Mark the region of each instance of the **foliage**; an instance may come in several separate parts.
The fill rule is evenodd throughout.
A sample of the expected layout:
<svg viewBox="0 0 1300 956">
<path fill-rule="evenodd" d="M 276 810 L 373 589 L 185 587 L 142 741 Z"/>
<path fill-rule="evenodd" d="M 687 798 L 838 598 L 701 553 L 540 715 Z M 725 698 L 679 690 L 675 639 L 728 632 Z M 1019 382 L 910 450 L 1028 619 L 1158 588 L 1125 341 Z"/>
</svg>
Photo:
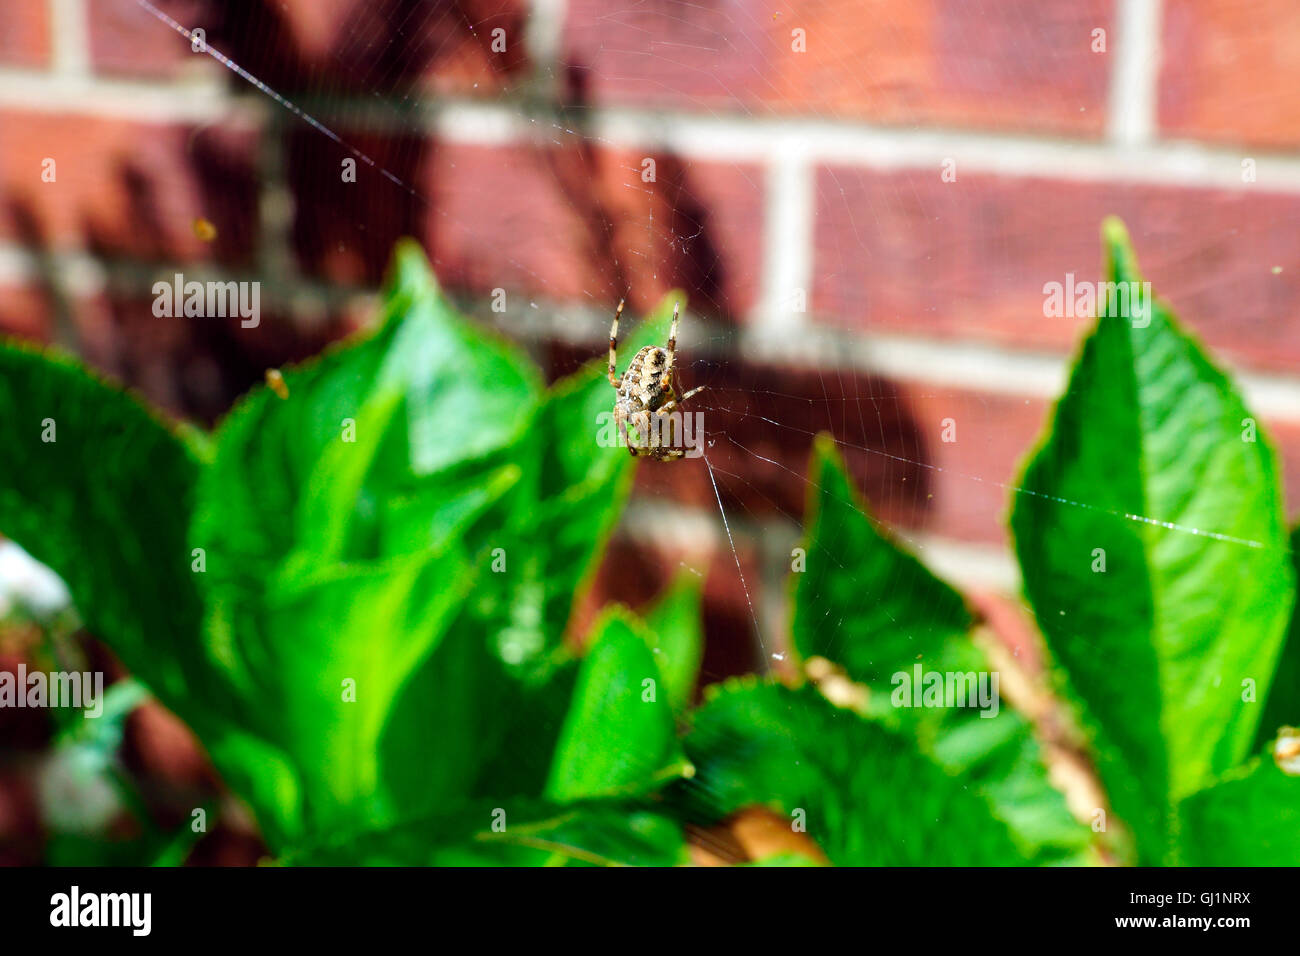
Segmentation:
<svg viewBox="0 0 1300 956">
<path fill-rule="evenodd" d="M 1131 301 L 1100 321 L 1083 346 L 1049 432 L 1025 468 L 1011 521 L 1027 592 L 1068 689 L 1091 735 L 1098 769 L 1115 809 L 1132 829 L 1141 862 L 1176 863 L 1195 852 L 1178 822 L 1183 802 L 1233 774 L 1251 752 L 1281 649 L 1295 591 L 1274 452 L 1232 384 L 1159 301 Z M 1124 227 L 1112 219 L 1104 228 L 1108 281 L 1142 286 Z M 1104 556 L 1105 572 L 1093 571 Z"/>
<path fill-rule="evenodd" d="M 791 636 L 802 665 L 849 685 L 851 704 L 811 682 L 754 677 L 711 688 L 692 711 L 703 644 L 698 578 L 678 578 L 645 617 L 608 607 L 575 651 L 573 608 L 588 586 L 628 494 L 635 462 L 593 440 L 611 398 L 600 361 L 547 388 L 524 355 L 457 316 L 413 244 L 397 248 L 376 328 L 282 374 L 289 397 L 254 388 L 210 436 L 174 427 L 66 357 L 0 344 L 0 449 L 21 466 L 0 472 L 0 529 L 64 577 L 89 628 L 115 650 L 137 679 L 196 731 L 227 783 L 249 803 L 274 854 L 285 863 L 671 865 L 687 861 L 686 826 L 709 827 L 754 804 L 787 816 L 835 864 L 987 865 L 1093 860 L 1100 838 L 1074 818 L 1052 783 L 1032 723 L 1008 706 L 899 707 L 900 674 L 990 674 L 965 600 L 873 522 L 828 437 L 814 444 L 803 572 L 791 575 Z M 1061 694 L 1079 720 L 1115 813 L 1132 832 L 1133 860 L 1148 863 L 1295 862 L 1300 783 L 1278 770 L 1266 750 L 1282 719 L 1297 720 L 1300 649 L 1284 634 L 1295 587 L 1273 453 L 1265 438 L 1242 440 L 1243 401 L 1161 303 L 1141 300 L 1097 323 L 1013 500 L 1012 526 L 1028 595 L 1050 648 Z M 1105 226 L 1109 281 L 1139 280 L 1122 227 Z M 626 342 L 630 350 L 665 337 L 672 296 Z M 807 863 L 811 855 L 788 851 L 757 863 Z M 1123 857 L 1128 845 L 1105 834 L 1101 846 Z"/>
</svg>

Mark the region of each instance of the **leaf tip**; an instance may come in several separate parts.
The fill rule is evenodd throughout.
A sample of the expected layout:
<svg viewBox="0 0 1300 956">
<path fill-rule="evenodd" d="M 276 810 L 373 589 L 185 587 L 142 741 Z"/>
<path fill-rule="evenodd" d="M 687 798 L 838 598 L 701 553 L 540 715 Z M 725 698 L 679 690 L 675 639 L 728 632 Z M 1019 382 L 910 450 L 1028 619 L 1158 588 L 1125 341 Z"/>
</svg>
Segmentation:
<svg viewBox="0 0 1300 956">
<path fill-rule="evenodd" d="M 835 439 L 829 432 L 821 431 L 814 437 L 813 446 L 814 460 L 819 463 L 834 462 L 838 456 Z"/>
<path fill-rule="evenodd" d="M 1105 217 L 1102 222 L 1101 230 L 1104 241 L 1108 244 L 1117 244 L 1128 245 L 1130 241 L 1127 228 L 1123 220 L 1118 216 L 1112 214 Z"/>
<path fill-rule="evenodd" d="M 404 292 L 428 294 L 437 290 L 438 284 L 424 249 L 418 241 L 410 237 L 403 237 L 395 244 L 385 284 L 387 290 L 390 294 Z"/>
<path fill-rule="evenodd" d="M 1103 220 L 1101 230 L 1103 243 L 1105 266 L 1105 274 L 1112 277 L 1114 281 L 1136 281 L 1139 277 L 1137 262 L 1130 235 L 1124 222 L 1118 216 L 1110 215 Z"/>
</svg>

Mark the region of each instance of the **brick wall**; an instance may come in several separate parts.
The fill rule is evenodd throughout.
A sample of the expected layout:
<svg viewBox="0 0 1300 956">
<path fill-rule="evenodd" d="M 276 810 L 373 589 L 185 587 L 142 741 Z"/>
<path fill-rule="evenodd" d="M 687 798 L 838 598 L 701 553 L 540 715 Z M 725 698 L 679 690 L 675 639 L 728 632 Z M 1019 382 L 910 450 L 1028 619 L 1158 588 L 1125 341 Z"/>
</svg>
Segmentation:
<svg viewBox="0 0 1300 956">
<path fill-rule="evenodd" d="M 1150 279 L 1239 378 L 1284 451 L 1291 514 L 1300 497 L 1300 16 L 1290 0 L 991 0 L 804 0 L 794 3 L 577 0 L 284 0 L 235 4 L 180 0 L 156 4 L 375 161 L 344 185 L 339 166 L 351 153 L 221 67 L 132 0 L 9 0 L 0 7 L 0 330 L 66 343 L 174 410 L 212 420 L 268 366 L 305 355 L 365 320 L 392 241 L 409 232 L 425 242 L 441 278 L 474 316 L 501 324 L 557 375 L 599 352 L 610 308 L 622 293 L 640 310 L 676 284 L 690 291 L 692 312 L 682 338 L 688 384 L 708 383 L 712 460 L 737 547 L 728 547 L 707 471 L 695 463 L 641 467 L 635 499 L 598 593 L 640 602 L 683 562 L 708 574 L 711 671 L 744 666 L 753 626 L 779 634 L 784 574 L 802 510 L 807 452 L 817 429 L 837 434 L 871 504 L 937 567 L 979 594 L 1015 592 L 1003 521 L 1017 465 L 1040 429 L 1084 321 L 1043 318 L 1043 283 L 1097 273 L 1099 220 L 1110 211 L 1126 217 Z M 149 312 L 149 285 L 182 265 L 189 274 L 261 279 L 267 316 L 255 331 L 217 320 L 159 321 Z M 506 314 L 487 307 L 494 288 L 507 289 Z M 957 442 L 939 442 L 941 421 L 957 420 Z M 196 218 L 216 225 L 214 242 L 196 237 Z M 41 182 L 44 158 L 57 160 L 57 182 Z"/>
</svg>

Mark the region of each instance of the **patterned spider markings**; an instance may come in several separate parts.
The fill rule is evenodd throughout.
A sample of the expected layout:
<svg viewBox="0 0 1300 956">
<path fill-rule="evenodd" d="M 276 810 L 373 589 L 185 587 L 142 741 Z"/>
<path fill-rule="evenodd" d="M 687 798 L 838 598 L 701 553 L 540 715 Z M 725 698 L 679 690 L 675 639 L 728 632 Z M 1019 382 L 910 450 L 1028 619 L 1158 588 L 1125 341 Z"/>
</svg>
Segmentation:
<svg viewBox="0 0 1300 956">
<path fill-rule="evenodd" d="M 667 347 L 645 346 L 635 356 L 623 376 L 616 376 L 616 353 L 619 322 L 625 303 L 620 299 L 610 330 L 608 379 L 616 391 L 614 417 L 616 426 L 631 455 L 635 457 L 642 453 L 658 461 L 676 460 L 687 456 L 687 442 L 683 433 L 683 417 L 680 408 L 685 401 L 703 390 L 705 386 L 694 388 L 678 398 L 674 379 L 679 308 L 675 303 Z M 636 439 L 629 438 L 629 425 Z"/>
</svg>

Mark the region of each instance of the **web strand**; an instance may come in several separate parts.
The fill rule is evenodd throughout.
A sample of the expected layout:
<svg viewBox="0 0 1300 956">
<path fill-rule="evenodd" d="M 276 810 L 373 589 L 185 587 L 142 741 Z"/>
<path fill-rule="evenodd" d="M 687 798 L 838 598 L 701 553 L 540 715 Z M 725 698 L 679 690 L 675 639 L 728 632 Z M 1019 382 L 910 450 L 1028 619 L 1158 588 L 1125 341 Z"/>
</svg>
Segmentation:
<svg viewBox="0 0 1300 956">
<path fill-rule="evenodd" d="M 767 654 L 767 643 L 758 622 L 752 598 L 748 588 L 725 510 L 723 506 L 711 463 L 709 462 L 707 454 L 701 454 L 706 465 L 724 527 L 736 565 L 739 578 L 754 628 L 754 632 L 765 657 Z"/>
<path fill-rule="evenodd" d="M 211 57 L 228 70 L 237 75 L 285 109 L 344 149 L 416 198 L 427 203 L 427 199 L 416 190 L 386 168 L 381 166 L 370 156 L 350 143 L 323 123 L 203 40 L 203 50 Z M 147 0 L 136 0 L 137 4 L 156 18 L 193 43 L 193 32 L 159 9 Z"/>
</svg>

